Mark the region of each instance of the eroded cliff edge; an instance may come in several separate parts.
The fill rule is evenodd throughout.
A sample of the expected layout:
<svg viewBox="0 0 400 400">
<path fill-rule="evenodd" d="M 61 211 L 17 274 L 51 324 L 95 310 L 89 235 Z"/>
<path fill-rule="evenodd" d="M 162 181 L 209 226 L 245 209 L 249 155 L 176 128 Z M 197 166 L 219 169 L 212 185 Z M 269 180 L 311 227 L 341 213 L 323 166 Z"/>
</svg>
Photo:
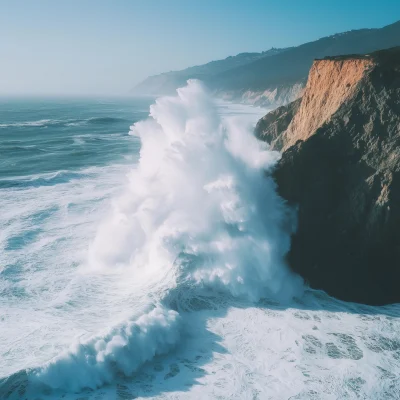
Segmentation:
<svg viewBox="0 0 400 400">
<path fill-rule="evenodd" d="M 298 229 L 292 240 L 288 261 L 293 270 L 301 274 L 312 287 L 322 289 L 341 299 L 372 304 L 400 302 L 399 284 L 400 280 L 400 47 L 362 56 L 335 57 L 315 61 L 310 72 L 305 92 L 302 98 L 269 114 L 259 121 L 256 130 L 257 136 L 271 143 L 272 148 L 284 151 L 275 171 L 275 177 L 280 195 L 298 209 Z"/>
</svg>

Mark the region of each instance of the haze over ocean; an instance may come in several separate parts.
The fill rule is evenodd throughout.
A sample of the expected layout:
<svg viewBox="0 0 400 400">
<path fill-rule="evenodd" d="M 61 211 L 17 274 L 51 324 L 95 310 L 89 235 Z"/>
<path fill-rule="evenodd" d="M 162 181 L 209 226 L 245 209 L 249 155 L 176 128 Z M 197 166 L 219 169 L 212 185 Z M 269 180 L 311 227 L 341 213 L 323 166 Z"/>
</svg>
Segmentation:
<svg viewBox="0 0 400 400">
<path fill-rule="evenodd" d="M 50 0 L 0 0 L 0 37 L 4 38 L 0 43 L 0 51 L 2 58 L 0 65 L 0 95 L 125 95 L 137 84 L 148 76 L 201 64 L 245 52 L 261 52 L 273 47 L 285 47 L 296 46 L 326 36 L 354 29 L 377 28 L 390 24 L 400 18 L 399 4 L 397 0 L 351 0 L 337 0 L 333 2 L 313 0 L 293 1 L 253 0 L 251 4 L 238 0 L 214 0 L 161 2 L 156 0 L 113 0 L 96 0 L 57 2 Z"/>
</svg>

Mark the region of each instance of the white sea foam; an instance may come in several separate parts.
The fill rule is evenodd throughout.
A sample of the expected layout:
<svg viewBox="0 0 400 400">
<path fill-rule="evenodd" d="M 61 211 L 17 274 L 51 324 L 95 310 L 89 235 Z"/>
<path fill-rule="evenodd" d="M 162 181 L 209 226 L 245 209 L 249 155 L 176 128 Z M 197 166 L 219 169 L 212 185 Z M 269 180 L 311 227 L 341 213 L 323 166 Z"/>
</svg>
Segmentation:
<svg viewBox="0 0 400 400">
<path fill-rule="evenodd" d="M 177 96 L 161 98 L 151 108 L 150 118 L 132 126 L 131 134 L 140 137 L 142 143 L 139 165 L 130 172 L 130 181 L 125 194 L 114 202 L 113 212 L 101 225 L 90 249 L 88 268 L 89 273 L 118 273 L 133 284 L 141 305 L 151 297 L 153 302 L 162 302 L 165 309 L 125 324 L 104 335 L 73 346 L 69 351 L 38 370 L 32 371 L 33 376 L 51 387 L 77 390 L 87 387 L 93 388 L 110 381 L 118 371 L 130 375 L 155 355 L 167 352 L 175 345 L 181 335 L 178 315 L 167 308 L 187 309 L 186 303 L 206 293 L 223 293 L 256 302 L 264 296 L 286 302 L 302 291 L 302 280 L 290 272 L 284 261 L 290 242 L 290 235 L 294 227 L 293 219 L 283 202 L 276 194 L 273 180 L 264 174 L 276 163 L 278 155 L 256 140 L 248 127 L 222 121 L 216 111 L 216 107 L 199 82 L 189 81 L 188 86 L 178 90 Z"/>
<path fill-rule="evenodd" d="M 187 270 L 178 268 L 182 279 L 198 284 L 208 284 L 236 295 L 243 295 L 254 300 L 270 295 L 288 299 L 299 289 L 299 279 L 290 273 L 283 259 L 289 248 L 293 226 L 287 225 L 290 218 L 288 210 L 276 193 L 274 181 L 265 174 L 274 164 L 279 157 L 278 153 L 270 151 L 253 137 L 251 130 L 234 124 L 222 123 L 216 112 L 216 107 L 199 82 L 190 81 L 188 86 L 178 90 L 178 96 L 159 99 L 151 108 L 151 118 L 133 125 L 131 133 L 140 137 L 142 144 L 139 166 L 131 172 L 128 193 L 114 204 L 114 212 L 100 229 L 90 252 L 92 265 L 100 265 L 112 268 L 118 265 L 130 268 L 135 275 L 154 269 L 152 273 L 171 268 L 187 255 L 196 260 Z"/>
<path fill-rule="evenodd" d="M 17 127 L 24 127 L 28 126 L 33 127 L 41 127 L 53 124 L 56 124 L 60 122 L 59 120 L 43 119 L 39 120 L 33 121 L 18 122 L 12 123 L 4 123 L 0 124 L 0 128 Z"/>
<path fill-rule="evenodd" d="M 177 312 L 157 307 L 133 321 L 128 321 L 100 336 L 94 337 L 86 341 L 79 341 L 73 344 L 68 351 L 62 354 L 43 367 L 33 372 L 33 380 L 37 379 L 51 387 L 76 391 L 85 387 L 94 388 L 113 381 L 117 371 L 122 371 L 126 376 L 130 375 L 147 361 L 151 360 L 154 356 L 166 353 L 176 345 L 180 337 L 180 318 Z"/>
</svg>

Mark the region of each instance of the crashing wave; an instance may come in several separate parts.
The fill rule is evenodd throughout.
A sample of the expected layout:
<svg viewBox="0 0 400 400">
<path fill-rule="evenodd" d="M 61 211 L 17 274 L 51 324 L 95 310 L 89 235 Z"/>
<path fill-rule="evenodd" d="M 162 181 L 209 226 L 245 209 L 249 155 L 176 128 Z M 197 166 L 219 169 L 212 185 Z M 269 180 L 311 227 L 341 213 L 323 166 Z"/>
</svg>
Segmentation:
<svg viewBox="0 0 400 400">
<path fill-rule="evenodd" d="M 139 165 L 131 171 L 125 194 L 115 200 L 112 213 L 100 226 L 89 251 L 89 266 L 92 272 L 118 274 L 132 281 L 132 289 L 148 311 L 121 324 L 103 334 L 73 344 L 69 350 L 39 368 L 28 371 L 30 381 L 65 390 L 78 391 L 84 388 L 95 388 L 112 381 L 118 372 L 130 376 L 154 356 L 170 352 L 180 341 L 186 313 L 179 314 L 180 310 L 191 311 L 187 305 L 195 298 L 232 296 L 254 302 L 266 297 L 283 302 L 302 292 L 302 280 L 289 271 L 284 259 L 290 245 L 290 236 L 295 228 L 294 217 L 276 193 L 274 181 L 267 174 L 280 156 L 253 137 L 251 130 L 232 122 L 220 120 L 215 105 L 198 81 L 189 81 L 187 86 L 178 90 L 176 96 L 158 99 L 150 111 L 150 118 L 132 125 L 131 134 L 139 137 L 142 144 Z"/>
</svg>

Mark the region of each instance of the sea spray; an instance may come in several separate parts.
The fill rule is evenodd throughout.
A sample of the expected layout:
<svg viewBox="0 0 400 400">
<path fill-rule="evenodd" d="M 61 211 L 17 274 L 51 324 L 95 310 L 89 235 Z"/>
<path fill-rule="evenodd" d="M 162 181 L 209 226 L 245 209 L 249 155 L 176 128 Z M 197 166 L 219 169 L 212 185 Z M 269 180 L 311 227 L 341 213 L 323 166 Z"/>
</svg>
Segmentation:
<svg viewBox="0 0 400 400">
<path fill-rule="evenodd" d="M 276 193 L 273 179 L 267 175 L 279 157 L 278 153 L 269 151 L 267 145 L 256 140 L 249 128 L 219 118 L 215 104 L 198 81 L 189 81 L 187 86 L 178 90 L 176 96 L 158 99 L 150 110 L 150 118 L 131 127 L 131 134 L 140 137 L 142 145 L 139 164 L 130 172 L 129 183 L 123 196 L 115 199 L 112 212 L 102 223 L 90 248 L 88 264 L 91 270 L 100 273 L 120 273 L 122 278 L 132 281 L 132 290 L 147 303 L 147 310 L 143 315 L 121 324 L 102 335 L 72 345 L 70 349 L 44 366 L 30 372 L 32 380 L 38 380 L 51 387 L 77 391 L 86 387 L 94 388 L 111 381 L 119 371 L 129 376 L 156 355 L 167 353 L 180 343 L 185 319 L 177 312 L 188 309 L 182 301 L 191 303 L 189 297 L 216 296 L 237 296 L 254 302 L 265 296 L 280 301 L 288 301 L 302 290 L 302 280 L 290 272 L 285 263 L 284 258 L 290 247 L 290 236 L 295 227 L 293 215 Z"/>
<path fill-rule="evenodd" d="M 43 368 L 33 372 L 33 379 L 37 378 L 43 383 L 54 388 L 61 388 L 73 391 L 78 391 L 85 387 L 93 389 L 106 383 L 112 382 L 117 372 L 120 371 L 128 376 L 134 372 L 147 361 L 151 360 L 157 355 L 166 353 L 175 346 L 180 336 L 180 318 L 177 312 L 156 307 L 136 320 L 126 322 L 114 328 L 104 335 L 92 338 L 86 341 L 79 341 L 70 346 L 69 350 L 52 360 Z"/>
</svg>

